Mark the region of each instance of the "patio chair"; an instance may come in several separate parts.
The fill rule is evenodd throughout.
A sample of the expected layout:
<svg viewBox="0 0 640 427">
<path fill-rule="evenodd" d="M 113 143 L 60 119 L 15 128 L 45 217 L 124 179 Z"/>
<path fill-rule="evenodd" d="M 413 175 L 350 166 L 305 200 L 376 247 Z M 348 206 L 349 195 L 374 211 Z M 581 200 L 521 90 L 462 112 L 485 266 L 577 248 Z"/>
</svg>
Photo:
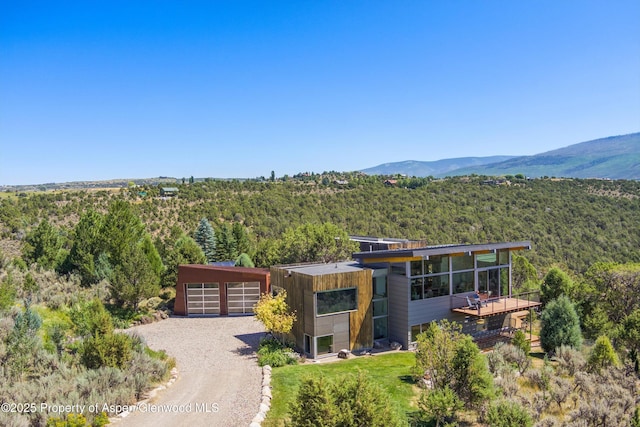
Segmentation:
<svg viewBox="0 0 640 427">
<path fill-rule="evenodd" d="M 480 307 L 479 302 L 473 301 L 471 300 L 469 296 L 466 297 L 468 305 L 470 309 L 479 309 Z"/>
<path fill-rule="evenodd" d="M 484 300 L 480 298 L 480 294 L 479 296 L 476 292 L 473 297 L 474 300 L 476 305 L 480 307 L 482 306 L 487 307 L 487 300 Z"/>
</svg>

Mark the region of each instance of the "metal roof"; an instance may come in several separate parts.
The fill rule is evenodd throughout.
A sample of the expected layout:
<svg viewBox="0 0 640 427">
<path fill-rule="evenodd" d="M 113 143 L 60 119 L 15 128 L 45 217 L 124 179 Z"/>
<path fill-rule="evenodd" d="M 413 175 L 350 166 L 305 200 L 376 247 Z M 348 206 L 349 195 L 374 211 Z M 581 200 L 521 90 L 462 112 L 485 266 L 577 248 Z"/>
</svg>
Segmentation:
<svg viewBox="0 0 640 427">
<path fill-rule="evenodd" d="M 286 265 L 278 266 L 276 267 L 291 272 L 296 272 L 307 275 L 314 276 L 360 271 L 364 269 L 364 267 L 352 261 L 347 262 L 329 263 L 296 265 L 288 266 Z"/>
<path fill-rule="evenodd" d="M 441 245 L 410 249 L 398 249 L 358 252 L 351 255 L 356 259 L 396 258 L 417 257 L 422 257 L 463 253 L 471 253 L 496 250 L 505 249 L 531 249 L 531 241 L 519 241 L 517 242 L 487 243 L 485 244 L 461 244 Z"/>
</svg>

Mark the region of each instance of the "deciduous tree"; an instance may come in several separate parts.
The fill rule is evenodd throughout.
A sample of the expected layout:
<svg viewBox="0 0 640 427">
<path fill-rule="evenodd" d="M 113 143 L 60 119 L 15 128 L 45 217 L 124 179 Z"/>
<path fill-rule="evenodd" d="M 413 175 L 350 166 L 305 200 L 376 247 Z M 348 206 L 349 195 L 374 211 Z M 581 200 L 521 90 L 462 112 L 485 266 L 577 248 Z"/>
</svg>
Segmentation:
<svg viewBox="0 0 640 427">
<path fill-rule="evenodd" d="M 563 295 L 571 298 L 574 286 L 573 282 L 567 273 L 556 267 L 552 267 L 545 276 L 541 288 L 541 299 L 544 304 Z"/>
<path fill-rule="evenodd" d="M 322 262 L 327 263 L 346 260 L 350 259 L 353 252 L 358 252 L 358 247 L 357 243 L 350 240 L 346 231 L 331 223 L 316 224 L 308 223 L 295 228 L 287 229 L 283 235 L 281 241 L 280 254 L 282 263 L 317 262 Z"/>
<path fill-rule="evenodd" d="M 593 348 L 592 349 L 588 361 L 589 368 L 593 371 L 599 373 L 604 369 L 612 366 L 615 367 L 619 365 L 619 360 L 611 342 L 606 335 L 598 337 Z"/>
<path fill-rule="evenodd" d="M 266 330 L 276 336 L 281 336 L 284 341 L 283 336 L 291 331 L 294 322 L 296 318 L 296 314 L 290 311 L 288 304 L 286 302 L 286 291 L 282 290 L 277 296 L 273 296 L 269 293 L 265 293 L 261 295 L 260 299 L 253 309 L 257 319 L 264 325 Z"/>
</svg>

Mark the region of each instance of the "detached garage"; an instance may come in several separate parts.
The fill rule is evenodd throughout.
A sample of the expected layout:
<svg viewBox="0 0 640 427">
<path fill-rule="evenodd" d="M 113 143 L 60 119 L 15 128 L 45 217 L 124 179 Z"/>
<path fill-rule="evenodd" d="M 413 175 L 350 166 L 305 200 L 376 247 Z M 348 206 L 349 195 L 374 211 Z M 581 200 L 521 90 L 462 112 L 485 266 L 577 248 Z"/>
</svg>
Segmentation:
<svg viewBox="0 0 640 427">
<path fill-rule="evenodd" d="M 184 316 L 225 315 L 240 315 L 253 313 L 253 307 L 258 301 L 261 294 L 270 291 L 270 274 L 269 269 L 240 267 L 226 267 L 206 265 L 180 265 L 179 267 L 174 308 L 174 314 Z"/>
</svg>

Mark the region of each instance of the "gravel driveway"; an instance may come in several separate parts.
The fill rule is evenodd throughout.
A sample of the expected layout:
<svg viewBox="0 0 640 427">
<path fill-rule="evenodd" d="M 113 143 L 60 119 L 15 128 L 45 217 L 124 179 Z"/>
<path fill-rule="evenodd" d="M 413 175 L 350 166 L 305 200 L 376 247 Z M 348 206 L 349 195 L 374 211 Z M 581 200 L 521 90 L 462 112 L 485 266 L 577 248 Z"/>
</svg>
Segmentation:
<svg viewBox="0 0 640 427">
<path fill-rule="evenodd" d="M 139 409 L 117 423 L 118 426 L 146 427 L 181 426 L 222 426 L 248 426 L 260 407 L 262 372 L 256 361 L 255 352 L 264 330 L 261 324 L 252 316 L 237 317 L 195 318 L 171 318 L 152 324 L 131 328 L 144 338 L 149 346 L 156 350 L 163 349 L 176 359 L 179 372 L 176 382 L 170 387 L 159 392 L 142 413 Z"/>
</svg>

